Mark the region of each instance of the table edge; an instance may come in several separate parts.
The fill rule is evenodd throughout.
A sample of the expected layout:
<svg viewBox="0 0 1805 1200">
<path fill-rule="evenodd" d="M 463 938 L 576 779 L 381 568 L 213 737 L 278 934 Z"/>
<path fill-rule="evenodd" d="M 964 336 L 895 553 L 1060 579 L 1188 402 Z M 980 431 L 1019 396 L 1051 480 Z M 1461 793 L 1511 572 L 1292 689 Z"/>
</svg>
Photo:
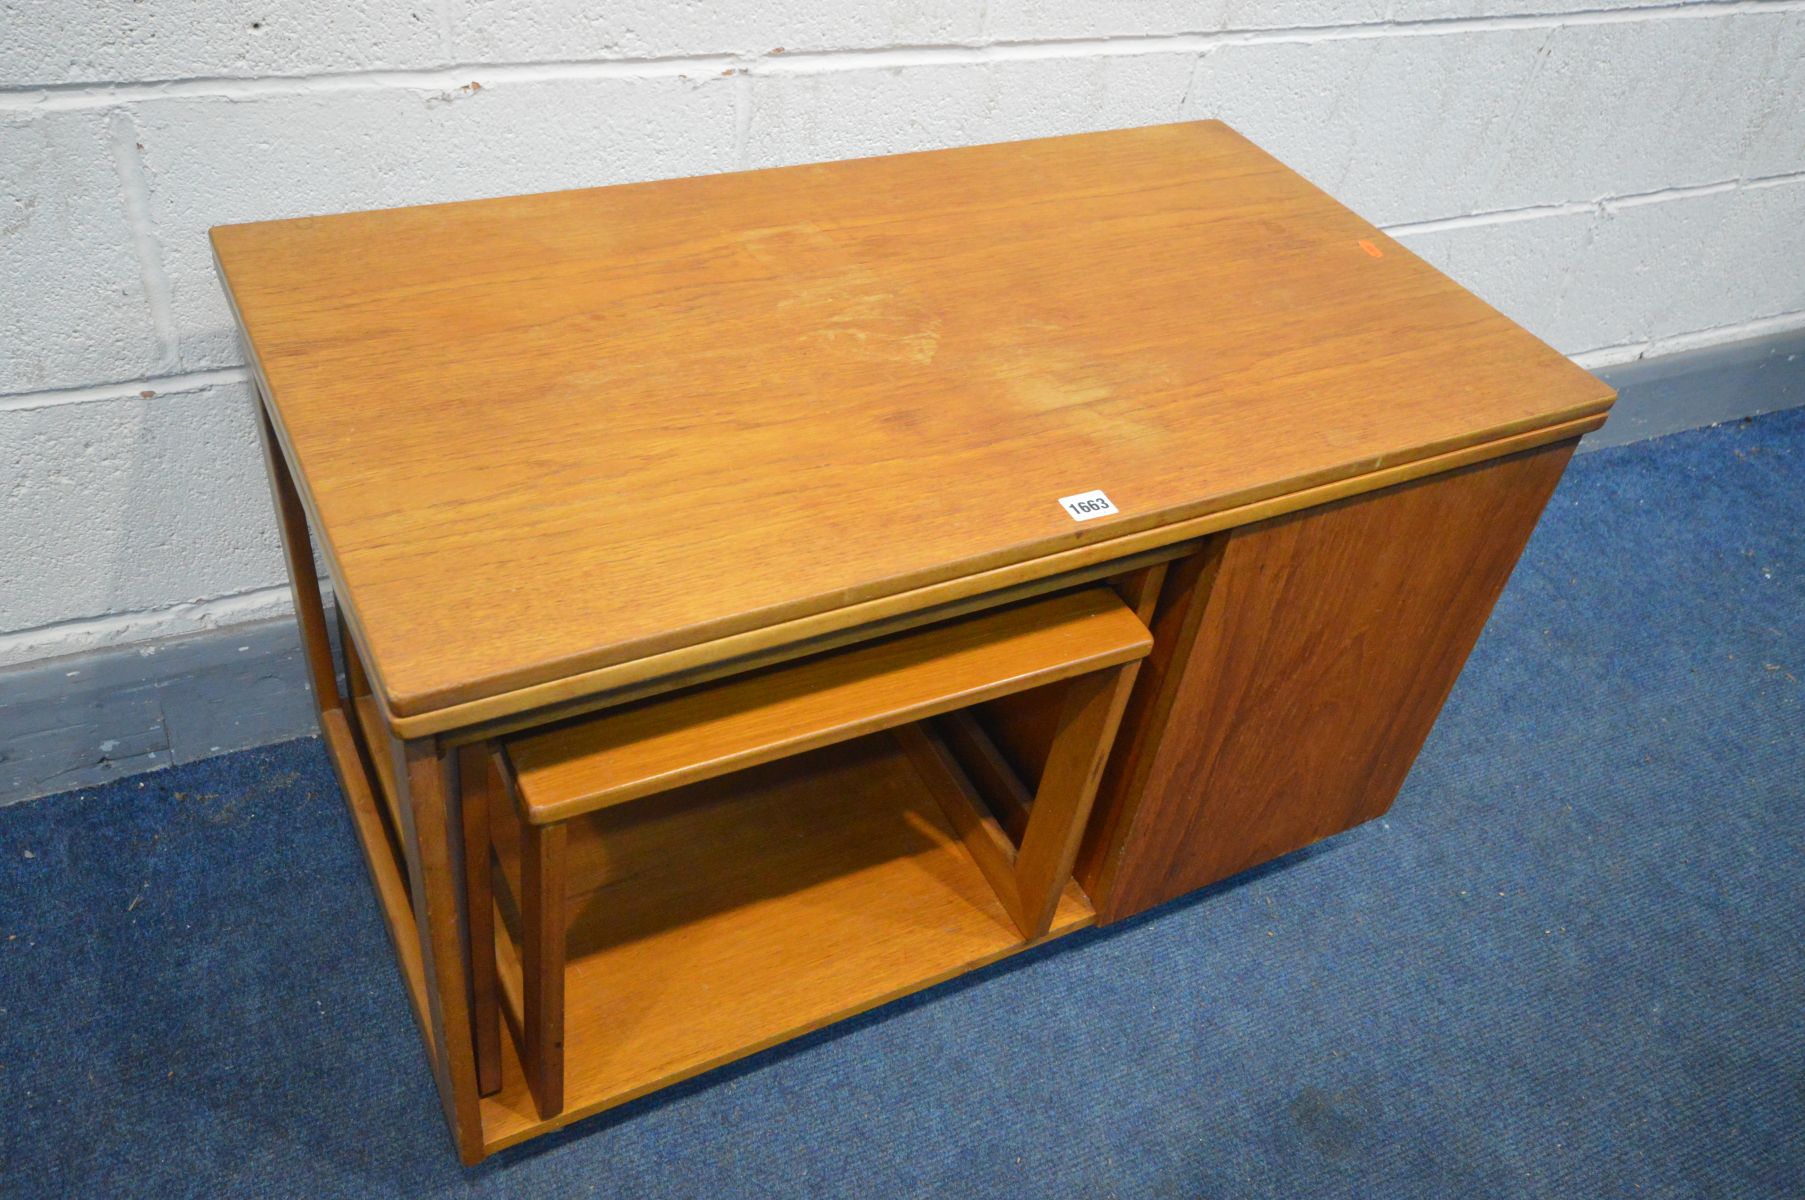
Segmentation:
<svg viewBox="0 0 1805 1200">
<path fill-rule="evenodd" d="M 943 578 L 794 616 L 634 654 L 632 644 L 616 647 L 610 661 L 581 665 L 540 680 L 495 689 L 438 704 L 412 696 L 395 705 L 380 684 L 374 689 L 385 717 L 398 737 L 417 737 L 445 733 L 740 658 L 775 647 L 802 642 L 988 592 L 998 591 L 1221 531 L 1581 436 L 1603 425 L 1609 400 L 1602 406 L 1576 416 L 1264 498 L 1223 505 L 1192 516 L 1169 519 L 1119 536 L 985 566 L 957 562 Z M 460 690 L 477 692 L 479 684 Z"/>
</svg>

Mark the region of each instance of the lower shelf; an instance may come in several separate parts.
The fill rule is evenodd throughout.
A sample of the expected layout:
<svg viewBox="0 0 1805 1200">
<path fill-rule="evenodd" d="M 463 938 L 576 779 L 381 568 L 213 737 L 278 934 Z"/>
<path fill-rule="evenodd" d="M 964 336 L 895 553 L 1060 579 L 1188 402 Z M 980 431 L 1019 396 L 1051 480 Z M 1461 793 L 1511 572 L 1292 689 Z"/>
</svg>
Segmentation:
<svg viewBox="0 0 1805 1200">
<path fill-rule="evenodd" d="M 566 973 L 565 1111 L 550 1120 L 537 1116 L 510 1038 L 504 1035 L 504 1088 L 481 1102 L 485 1142 L 492 1152 L 1013 954 L 1027 946 L 949 824 L 907 754 L 889 734 L 867 737 L 592 814 L 568 827 L 570 962 Z M 1063 895 L 1049 938 L 1091 925 L 1095 914 L 1074 884 Z"/>
</svg>

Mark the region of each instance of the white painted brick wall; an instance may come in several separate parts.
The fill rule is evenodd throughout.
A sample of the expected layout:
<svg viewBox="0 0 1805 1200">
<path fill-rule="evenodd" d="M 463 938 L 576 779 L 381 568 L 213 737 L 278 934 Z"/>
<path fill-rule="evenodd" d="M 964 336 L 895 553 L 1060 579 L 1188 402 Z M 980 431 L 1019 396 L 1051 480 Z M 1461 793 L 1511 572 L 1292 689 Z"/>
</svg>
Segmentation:
<svg viewBox="0 0 1805 1200">
<path fill-rule="evenodd" d="M 126 398 L 49 405 L 6 412 L 0 448 L 0 499 L 7 517 L 0 524 L 0 559 L 9 569 L 5 614 L 7 631 L 133 612 L 168 604 L 173 579 L 197 596 L 227 597 L 267 587 L 280 569 L 279 549 L 264 510 L 268 505 L 250 391 L 245 383 L 225 383 Z"/>
<path fill-rule="evenodd" d="M 1702 329 L 1764 327 L 1770 320 L 1805 314 L 1805 175 L 1741 188 L 1719 187 L 1501 222 L 1405 231 L 1400 237 L 1411 249 L 1476 290 L 1552 344 L 1565 348 L 1634 346 L 1682 340 Z"/>
<path fill-rule="evenodd" d="M 147 376 L 164 368 L 155 319 L 145 287 L 130 212 L 119 176 L 109 114 L 97 110 L 32 116 L 0 112 L 0 395 Z"/>
<path fill-rule="evenodd" d="M 744 149 L 747 166 L 770 166 L 1157 123 L 1177 112 L 1194 66 L 1194 55 L 1163 53 L 1081 56 L 909 66 L 813 70 L 793 62 L 749 79 L 751 117 Z"/>
<path fill-rule="evenodd" d="M 1800 170 L 1805 99 L 1805 10 L 1701 18 L 1443 32 L 1433 25 L 1402 35 L 1228 45 L 1203 56 L 1187 110 L 1192 116 L 1219 116 L 1378 224 L 1409 222 L 1573 201 L 1588 201 Z"/>
<path fill-rule="evenodd" d="M 1805 0 L 1109 0 L 745 1 L 420 0 L 409 4 L 275 0 L 251 8 L 215 0 L 0 1 L 0 663 L 280 611 L 286 604 L 240 362 L 204 238 L 208 226 L 233 221 L 625 181 L 1212 116 L 1222 117 L 1588 366 L 1805 325 Z"/>
<path fill-rule="evenodd" d="M 129 82 L 207 77 L 247 78 L 426 66 L 444 62 L 444 27 L 436 5 L 362 0 L 269 0 L 253 5 L 207 0 L 0 0 L 0 80 L 13 85 Z"/>
<path fill-rule="evenodd" d="M 137 107 L 152 220 L 160 231 L 182 366 L 193 371 L 238 363 L 240 349 L 217 281 L 206 232 L 213 224 L 577 187 L 722 171 L 735 165 L 735 85 L 715 71 L 698 76 L 647 79 L 529 80 L 479 88 L 362 86 L 323 92 L 281 93 L 244 98 L 202 96 L 147 100 Z"/>
<path fill-rule="evenodd" d="M 917 0 L 913 3 L 825 3 L 796 0 L 755 0 L 745 3 L 720 3 L 715 0 L 630 0 L 607 4 L 558 2 L 525 4 L 517 0 L 447 0 L 447 23 L 455 53 L 461 61 L 511 63 L 631 58 L 648 59 L 720 54 L 739 55 L 851 50 L 974 42 L 980 37 L 981 4 L 951 0 Z"/>
</svg>

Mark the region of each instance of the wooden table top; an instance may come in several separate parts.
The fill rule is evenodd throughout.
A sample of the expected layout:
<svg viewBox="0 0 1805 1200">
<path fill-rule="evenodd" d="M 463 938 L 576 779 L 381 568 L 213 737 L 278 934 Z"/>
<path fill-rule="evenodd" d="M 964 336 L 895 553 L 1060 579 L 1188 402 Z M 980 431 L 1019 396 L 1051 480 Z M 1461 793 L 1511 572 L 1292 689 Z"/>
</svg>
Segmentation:
<svg viewBox="0 0 1805 1200">
<path fill-rule="evenodd" d="M 283 442 L 386 710 L 397 720 L 460 711 L 489 716 L 576 693 L 592 673 L 690 646 L 744 647 L 743 635 L 1264 500 L 1603 414 L 1611 391 L 1224 125 L 1208 122 L 504 199 L 231 226 L 212 231 L 217 257 Z M 1060 498 L 1101 489 L 1117 512 L 1076 522 Z"/>
</svg>

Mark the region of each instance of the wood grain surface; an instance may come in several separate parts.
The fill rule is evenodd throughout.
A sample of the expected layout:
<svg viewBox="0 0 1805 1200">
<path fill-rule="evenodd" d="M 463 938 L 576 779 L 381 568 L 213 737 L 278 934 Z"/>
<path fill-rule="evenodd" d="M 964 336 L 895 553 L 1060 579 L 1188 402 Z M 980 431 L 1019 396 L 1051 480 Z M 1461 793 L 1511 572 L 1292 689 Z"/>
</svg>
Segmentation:
<svg viewBox="0 0 1805 1200">
<path fill-rule="evenodd" d="M 1146 628 L 1110 588 L 1096 586 L 952 621 L 617 709 L 509 740 L 506 750 L 516 775 L 521 808 L 529 822 L 543 824 L 1002 695 L 1114 666 L 1144 656 L 1152 643 Z"/>
<path fill-rule="evenodd" d="M 226 286 L 386 713 L 408 718 L 1020 563 L 1604 412 L 1608 389 L 1226 127 L 1199 123 L 564 193 L 218 228 L 213 239 Z M 1120 513 L 1075 524 L 1057 498 L 1102 488 Z"/>
<path fill-rule="evenodd" d="M 1104 782 L 1077 874 L 1106 921 L 1128 916 L 1378 816 L 1389 808 L 1573 451 L 1572 441 L 1237 530 L 1172 568 L 1154 621 L 1155 651 L 1144 664 Z"/>
</svg>

